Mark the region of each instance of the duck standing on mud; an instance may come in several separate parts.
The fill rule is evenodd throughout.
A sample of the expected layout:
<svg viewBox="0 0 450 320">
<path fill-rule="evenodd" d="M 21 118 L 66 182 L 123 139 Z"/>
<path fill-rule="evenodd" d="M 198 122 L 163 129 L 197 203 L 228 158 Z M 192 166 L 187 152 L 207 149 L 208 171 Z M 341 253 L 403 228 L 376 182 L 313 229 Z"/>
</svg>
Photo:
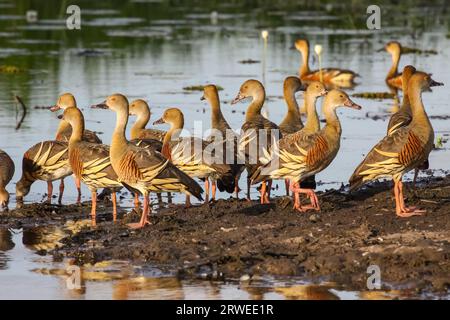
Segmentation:
<svg viewBox="0 0 450 320">
<path fill-rule="evenodd" d="M 78 108 L 75 98 L 71 93 L 65 93 L 59 97 L 56 105 L 50 108 L 50 111 L 55 112 L 59 110 L 65 110 L 69 108 Z M 72 128 L 67 121 L 61 119 L 57 130 L 56 137 L 56 141 L 68 142 L 71 136 L 72 132 Z M 97 143 L 101 144 L 102 140 L 99 138 L 95 132 L 85 129 L 83 130 L 82 137 L 83 141 L 93 143 Z M 81 203 L 81 193 L 80 180 L 77 178 L 75 178 L 76 187 L 78 192 L 77 203 Z M 60 184 L 60 197 L 61 199 L 65 187 L 64 182 L 64 178 L 62 178 Z M 53 182 L 47 182 L 50 184 Z"/>
<path fill-rule="evenodd" d="M 257 80 L 250 79 L 244 82 L 241 86 L 237 96 L 232 102 L 232 105 L 251 96 L 252 101 L 246 110 L 245 121 L 241 128 L 241 135 L 239 141 L 239 151 L 245 158 L 245 164 L 247 171 L 247 200 L 251 201 L 250 194 L 251 177 L 262 164 L 259 159 L 263 154 L 263 149 L 270 149 L 273 141 L 277 141 L 279 137 L 275 136 L 276 132 L 280 135 L 279 127 L 274 123 L 262 115 L 261 112 L 266 96 L 264 86 Z M 269 203 L 272 180 L 267 181 L 267 186 L 264 178 L 261 187 L 261 204 Z"/>
<path fill-rule="evenodd" d="M 241 175 L 245 167 L 238 157 L 238 137 L 227 122 L 221 110 L 219 96 L 217 88 L 215 85 L 208 85 L 204 87 L 204 93 L 200 100 L 207 100 L 211 109 L 211 128 L 215 130 L 214 135 L 208 138 L 210 142 L 215 143 L 216 147 L 220 149 L 224 156 L 223 158 L 224 162 L 222 163 L 228 163 L 229 157 L 232 160 L 230 164 L 232 173 L 234 177 L 234 191 L 237 200 L 239 197 L 239 188 L 238 183 Z M 214 201 L 215 197 L 213 192 L 212 198 Z"/>
<path fill-rule="evenodd" d="M 224 161 L 214 161 L 214 155 L 208 152 L 210 143 L 202 139 L 195 137 L 179 137 L 179 134 L 184 127 L 184 114 L 177 108 L 168 108 L 160 119 L 154 122 L 154 124 L 160 124 L 167 123 L 171 126 L 164 138 L 163 143 L 162 154 L 174 164 L 179 169 L 184 172 L 192 178 L 199 178 L 205 180 L 205 203 L 209 203 L 210 189 L 210 184 L 209 179 L 216 181 L 218 186 L 223 187 L 230 193 L 234 191 L 234 178 L 230 164 L 220 162 Z M 186 206 L 190 207 L 190 196 L 187 194 L 186 202 Z M 212 183 L 212 193 L 215 194 L 215 189 L 216 183 Z"/>
<path fill-rule="evenodd" d="M 428 74 L 421 72 L 417 72 L 411 76 L 408 85 L 408 94 L 411 106 L 412 114 L 412 120 L 408 125 L 399 128 L 383 138 L 378 144 L 374 146 L 363 161 L 357 168 L 350 179 L 350 190 L 354 190 L 369 181 L 384 177 L 391 177 L 394 181 L 394 190 L 396 205 L 396 214 L 400 217 L 409 217 L 415 215 L 420 215 L 426 212 L 413 207 L 406 207 L 404 201 L 402 177 L 405 173 L 420 166 L 427 158 L 433 147 L 434 137 L 434 131 L 424 107 L 422 100 L 422 92 L 433 86 L 440 86 L 444 84 L 434 81 Z"/>
<path fill-rule="evenodd" d="M 340 90 L 334 89 L 326 94 L 323 105 L 323 111 L 326 121 L 326 126 L 314 134 L 306 134 L 301 130 L 295 133 L 283 137 L 264 161 L 266 165 L 259 167 L 252 176 L 252 183 L 254 184 L 267 179 L 288 179 L 290 182 L 290 188 L 294 195 L 294 209 L 303 212 L 311 209 L 320 210 L 319 201 L 313 189 L 300 187 L 300 182 L 305 179 L 322 171 L 333 161 L 339 150 L 340 146 L 340 139 L 342 130 L 339 119 L 336 112 L 337 108 L 342 106 L 360 110 L 361 107 L 352 101 L 346 93 Z M 305 206 L 301 206 L 299 194 L 302 193 L 307 194 L 311 201 L 311 205 Z"/>
<path fill-rule="evenodd" d="M 203 192 L 202 188 L 190 177 L 175 166 L 159 152 L 151 148 L 140 148 L 130 143 L 126 138 L 125 134 L 129 116 L 129 104 L 127 98 L 121 94 L 115 94 L 108 97 L 104 103 L 92 106 L 93 108 L 110 109 L 116 113 L 116 125 L 113 134 L 110 149 L 110 157 L 112 166 L 117 175 L 120 182 L 133 193 L 140 193 L 144 198 L 143 208 L 141 218 L 139 223 L 128 224 L 132 228 L 141 228 L 150 223 L 148 216 L 150 212 L 149 192 L 181 192 L 194 196 L 200 200 L 203 200 L 201 195 Z"/>
</svg>

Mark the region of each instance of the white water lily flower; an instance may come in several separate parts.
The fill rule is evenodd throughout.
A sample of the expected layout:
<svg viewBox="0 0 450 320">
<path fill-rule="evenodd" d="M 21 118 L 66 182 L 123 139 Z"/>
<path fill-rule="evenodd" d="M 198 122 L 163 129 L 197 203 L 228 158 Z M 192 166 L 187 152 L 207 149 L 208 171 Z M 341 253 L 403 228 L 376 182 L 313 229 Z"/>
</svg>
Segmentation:
<svg viewBox="0 0 450 320">
<path fill-rule="evenodd" d="M 322 52 L 322 46 L 320 45 L 315 45 L 314 48 L 315 53 L 320 56 Z"/>
<path fill-rule="evenodd" d="M 267 39 L 269 34 L 268 30 L 262 30 L 261 33 L 262 38 L 265 40 Z"/>
</svg>

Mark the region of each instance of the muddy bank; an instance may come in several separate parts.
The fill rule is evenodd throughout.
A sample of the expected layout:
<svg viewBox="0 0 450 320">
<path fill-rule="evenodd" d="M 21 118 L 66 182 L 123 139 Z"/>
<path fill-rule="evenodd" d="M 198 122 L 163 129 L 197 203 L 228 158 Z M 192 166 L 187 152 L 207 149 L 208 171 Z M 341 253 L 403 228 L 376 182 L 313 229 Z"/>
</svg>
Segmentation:
<svg viewBox="0 0 450 320">
<path fill-rule="evenodd" d="M 380 183 L 351 195 L 334 189 L 320 194 L 322 212 L 299 213 L 293 210 L 291 198 L 277 197 L 271 205 L 259 205 L 256 201 L 249 203 L 244 200 L 220 200 L 211 204 L 185 209 L 181 207 L 155 208 L 151 220 L 153 224 L 141 230 L 129 230 L 123 223 L 139 220 L 138 214 L 121 210 L 121 221 L 114 225 L 110 220 L 111 216 L 108 201 L 102 207 L 97 228 L 83 226 L 59 242 L 63 244 L 48 252 L 58 259 L 66 257 L 74 258 L 76 263 L 82 264 L 114 259 L 125 259 L 138 263 L 149 263 L 177 270 L 180 276 L 227 279 L 264 274 L 302 276 L 311 281 L 332 280 L 354 290 L 366 290 L 367 266 L 375 264 L 380 267 L 382 280 L 385 286 L 392 285 L 397 288 L 414 288 L 418 293 L 431 291 L 446 292 L 450 284 L 450 178 L 433 178 L 426 182 L 422 182 L 416 192 L 408 190 L 406 201 L 429 211 L 425 216 L 404 219 L 395 217 L 393 196 L 388 183 Z M 0 216 L 0 226 L 16 227 L 43 224 L 63 224 L 68 220 L 88 219 L 89 208 L 87 203 L 80 207 L 75 205 L 68 206 L 30 205 Z"/>
</svg>

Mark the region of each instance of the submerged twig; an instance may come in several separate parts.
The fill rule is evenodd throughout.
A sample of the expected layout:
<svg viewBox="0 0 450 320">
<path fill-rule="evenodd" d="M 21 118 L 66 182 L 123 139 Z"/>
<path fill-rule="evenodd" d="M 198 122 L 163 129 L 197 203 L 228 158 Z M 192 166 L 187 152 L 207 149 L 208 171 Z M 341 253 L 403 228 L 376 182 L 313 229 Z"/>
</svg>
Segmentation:
<svg viewBox="0 0 450 320">
<path fill-rule="evenodd" d="M 19 121 L 16 126 L 16 130 L 20 129 L 21 126 L 27 114 L 27 108 L 23 101 L 22 100 L 19 96 L 15 95 L 14 97 L 17 104 L 18 103 L 22 108 L 22 115 Z"/>
</svg>

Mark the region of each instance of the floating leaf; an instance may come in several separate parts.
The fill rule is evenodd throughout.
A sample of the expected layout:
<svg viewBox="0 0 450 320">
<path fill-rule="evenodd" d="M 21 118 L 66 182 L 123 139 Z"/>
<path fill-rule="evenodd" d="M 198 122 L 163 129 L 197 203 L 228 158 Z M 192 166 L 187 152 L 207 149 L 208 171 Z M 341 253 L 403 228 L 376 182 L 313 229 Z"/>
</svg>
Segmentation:
<svg viewBox="0 0 450 320">
<path fill-rule="evenodd" d="M 23 72 L 24 71 L 20 68 L 12 65 L 0 65 L 0 73 L 4 73 L 11 74 Z"/>
<path fill-rule="evenodd" d="M 351 95 L 354 97 L 369 99 L 393 99 L 395 98 L 395 94 L 387 92 L 364 92 L 360 93 L 355 93 Z"/>
<path fill-rule="evenodd" d="M 183 87 L 183 90 L 190 91 L 203 91 L 204 87 L 203 85 L 195 85 L 191 86 Z M 220 91 L 224 89 L 220 86 L 218 86 L 216 85 L 217 90 Z"/>
</svg>

